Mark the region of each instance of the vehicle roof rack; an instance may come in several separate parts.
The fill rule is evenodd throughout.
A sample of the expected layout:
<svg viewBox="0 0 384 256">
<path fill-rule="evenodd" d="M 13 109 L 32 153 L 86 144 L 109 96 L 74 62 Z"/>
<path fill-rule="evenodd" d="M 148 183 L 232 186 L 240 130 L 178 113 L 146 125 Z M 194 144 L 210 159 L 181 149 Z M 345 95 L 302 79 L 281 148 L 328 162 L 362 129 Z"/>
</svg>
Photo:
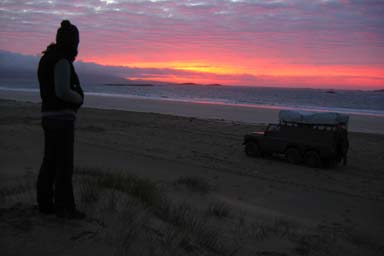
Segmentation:
<svg viewBox="0 0 384 256">
<path fill-rule="evenodd" d="M 333 112 L 310 112 L 306 111 L 284 110 L 279 111 L 279 122 L 287 124 L 288 123 L 295 123 L 300 124 L 315 125 L 334 126 L 339 125 L 348 126 L 349 119 L 349 115 Z"/>
</svg>

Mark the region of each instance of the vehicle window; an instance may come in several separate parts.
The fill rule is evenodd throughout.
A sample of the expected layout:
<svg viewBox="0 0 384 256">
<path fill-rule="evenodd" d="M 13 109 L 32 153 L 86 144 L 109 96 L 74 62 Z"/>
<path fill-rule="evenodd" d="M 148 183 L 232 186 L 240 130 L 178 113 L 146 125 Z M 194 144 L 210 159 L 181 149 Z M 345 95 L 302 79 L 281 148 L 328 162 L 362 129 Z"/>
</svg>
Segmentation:
<svg viewBox="0 0 384 256">
<path fill-rule="evenodd" d="M 269 125 L 268 131 L 279 131 L 280 129 L 280 127 L 279 126 L 271 125 L 270 127 Z"/>
</svg>

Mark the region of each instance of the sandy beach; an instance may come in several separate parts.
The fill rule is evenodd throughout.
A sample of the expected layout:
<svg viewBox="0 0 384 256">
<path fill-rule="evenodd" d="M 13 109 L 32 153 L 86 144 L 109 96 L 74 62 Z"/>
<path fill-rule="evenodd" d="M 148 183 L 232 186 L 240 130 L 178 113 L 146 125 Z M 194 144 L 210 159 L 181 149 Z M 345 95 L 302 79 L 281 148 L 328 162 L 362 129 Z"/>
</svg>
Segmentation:
<svg viewBox="0 0 384 256">
<path fill-rule="evenodd" d="M 383 119 L 367 116 L 351 116 L 349 162 L 347 166 L 340 166 L 330 169 L 319 169 L 289 164 L 282 159 L 270 158 L 250 158 L 245 155 L 241 144 L 243 135 L 249 132 L 262 129 L 266 123 L 277 121 L 277 109 L 242 109 L 225 106 L 156 101 L 137 99 L 126 100 L 117 98 L 103 103 L 98 109 L 91 108 L 100 103 L 100 98 L 91 95 L 87 98 L 86 107 L 79 112 L 77 123 L 75 153 L 75 165 L 78 170 L 96 170 L 111 174 L 123 174 L 153 181 L 171 200 L 189 205 L 187 209 L 207 209 L 214 216 L 202 218 L 217 230 L 218 241 L 210 243 L 193 238 L 182 240 L 193 241 L 190 251 L 181 246 L 182 242 L 165 243 L 167 235 L 165 224 L 154 217 L 140 226 L 144 230 L 149 230 L 129 248 L 131 255 L 380 255 L 384 252 L 384 189 L 384 123 Z M 117 223 L 113 224 L 114 215 L 99 215 L 85 204 L 79 204 L 91 216 L 87 221 L 79 223 L 75 221 L 61 222 L 52 217 L 42 217 L 33 209 L 34 189 L 11 193 L 9 189 L 26 180 L 33 180 L 37 173 L 42 159 L 43 143 L 43 134 L 40 124 L 40 106 L 36 94 L 24 93 L 24 99 L 31 102 L 19 102 L 11 100 L 0 100 L 0 186 L 2 190 L 0 201 L 0 255 L 43 254 L 47 252 L 74 255 L 103 255 L 121 247 L 121 241 L 112 238 L 105 240 L 105 236 L 112 237 Z M 167 253 L 151 254 L 143 249 L 152 247 L 149 241 L 169 247 Z M 197 192 L 187 188 L 192 184 L 206 184 L 208 189 L 201 189 Z M 106 109 L 119 105 L 124 101 L 126 111 Z M 7 92 L 7 99 L 18 98 L 20 94 Z M 226 206 L 216 210 L 211 207 L 218 202 Z M 191 231 L 191 237 L 195 237 L 197 232 Z M 105 225 L 99 225 L 102 216 Z M 75 183 L 78 191 L 81 183 Z M 152 231 L 151 240 L 146 239 Z M 0 97 L 4 97 L 4 92 L 0 91 Z M 142 250 L 144 254 L 134 254 Z"/>
</svg>

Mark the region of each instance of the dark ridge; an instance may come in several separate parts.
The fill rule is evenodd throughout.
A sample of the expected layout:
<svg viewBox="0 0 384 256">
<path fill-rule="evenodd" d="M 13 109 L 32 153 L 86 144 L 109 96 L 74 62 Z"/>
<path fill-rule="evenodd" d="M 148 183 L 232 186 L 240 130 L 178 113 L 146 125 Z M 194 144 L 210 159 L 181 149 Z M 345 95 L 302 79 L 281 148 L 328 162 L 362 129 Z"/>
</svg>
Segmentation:
<svg viewBox="0 0 384 256">
<path fill-rule="evenodd" d="M 180 85 L 197 85 L 199 84 L 193 83 L 180 83 Z"/>
<path fill-rule="evenodd" d="M 217 83 L 213 84 L 204 84 L 190 83 L 179 83 L 179 85 L 189 85 L 204 86 L 223 86 L 220 84 L 215 84 Z"/>
<path fill-rule="evenodd" d="M 131 84 L 115 83 L 107 83 L 103 85 L 110 86 L 124 86 L 139 87 L 150 87 L 155 85 L 151 84 Z"/>
</svg>

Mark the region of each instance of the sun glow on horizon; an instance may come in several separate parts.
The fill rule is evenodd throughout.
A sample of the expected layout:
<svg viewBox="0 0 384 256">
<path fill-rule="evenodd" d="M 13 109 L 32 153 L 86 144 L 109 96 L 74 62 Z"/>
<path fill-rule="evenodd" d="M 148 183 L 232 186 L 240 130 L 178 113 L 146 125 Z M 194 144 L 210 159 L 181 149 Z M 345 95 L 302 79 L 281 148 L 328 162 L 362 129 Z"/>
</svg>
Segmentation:
<svg viewBox="0 0 384 256">
<path fill-rule="evenodd" d="M 195 83 L 213 84 L 217 83 L 229 85 L 258 85 L 258 82 L 268 79 L 283 81 L 288 86 L 297 85 L 301 87 L 301 83 L 305 83 L 307 87 L 326 87 L 344 84 L 352 88 L 356 88 L 363 85 L 369 85 L 373 88 L 378 88 L 383 87 L 384 68 L 373 66 L 353 65 L 309 65 L 287 64 L 290 61 L 282 59 L 280 63 L 269 64 L 268 61 L 256 60 L 254 63 L 250 60 L 245 67 L 240 61 L 234 61 L 237 65 L 226 63 L 218 63 L 214 61 L 199 61 L 195 60 L 187 61 L 140 61 L 134 60 L 130 63 L 121 55 L 115 58 L 111 57 L 107 58 L 95 58 L 83 59 L 83 61 L 112 66 L 119 66 L 131 68 L 148 69 L 156 69 L 170 71 L 182 71 L 173 73 L 169 72 L 159 75 L 148 76 L 147 78 L 133 77 L 124 76 L 125 78 L 133 80 L 155 80 L 165 82 L 184 83 L 188 82 Z"/>
</svg>

